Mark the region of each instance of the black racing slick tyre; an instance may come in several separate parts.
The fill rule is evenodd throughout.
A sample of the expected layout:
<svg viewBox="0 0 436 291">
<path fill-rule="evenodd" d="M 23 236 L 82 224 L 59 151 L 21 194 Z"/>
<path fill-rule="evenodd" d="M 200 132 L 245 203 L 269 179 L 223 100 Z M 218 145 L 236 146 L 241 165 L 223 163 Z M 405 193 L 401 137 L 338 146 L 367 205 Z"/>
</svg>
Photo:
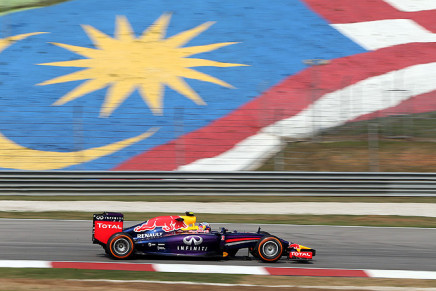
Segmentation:
<svg viewBox="0 0 436 291">
<path fill-rule="evenodd" d="M 132 256 L 134 249 L 134 245 L 133 240 L 128 234 L 120 232 L 113 235 L 112 235 L 108 241 L 107 248 L 109 255 L 117 259 L 126 259 Z"/>
<path fill-rule="evenodd" d="M 283 246 L 280 240 L 277 238 L 273 236 L 268 236 L 261 238 L 258 242 L 255 248 L 256 253 L 258 258 L 265 262 L 275 262 L 280 259 L 283 253 Z"/>
</svg>

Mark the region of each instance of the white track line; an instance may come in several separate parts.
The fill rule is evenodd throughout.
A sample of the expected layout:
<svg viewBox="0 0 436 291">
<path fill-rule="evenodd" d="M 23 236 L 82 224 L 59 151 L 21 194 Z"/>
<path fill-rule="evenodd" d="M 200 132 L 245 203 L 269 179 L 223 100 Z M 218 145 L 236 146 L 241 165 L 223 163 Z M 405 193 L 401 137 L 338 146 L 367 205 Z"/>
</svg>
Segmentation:
<svg viewBox="0 0 436 291">
<path fill-rule="evenodd" d="M 436 272 L 426 271 L 414 271 L 394 270 L 365 270 L 370 277 L 375 278 L 384 278 L 405 279 L 425 279 L 436 280 Z"/>
<path fill-rule="evenodd" d="M 0 260 L 0 268 L 52 268 L 51 262 L 47 261 L 27 260 Z"/>
<path fill-rule="evenodd" d="M 247 202 L 221 202 L 217 203 L 197 202 L 131 202 L 109 201 L 26 201 L 0 200 L 0 211 L 80 211 L 97 213 L 102 211 L 129 212 L 153 212 L 157 209 L 165 209 L 165 211 L 175 213 L 183 213 L 188 210 L 197 213 L 226 214 L 269 214 L 308 215 L 388 215 L 411 216 L 436 217 L 436 205 L 431 203 L 359 203 L 349 202 L 345 203 L 339 202 L 275 202 L 269 203 Z"/>
<path fill-rule="evenodd" d="M 153 266 L 157 271 L 162 272 L 173 272 L 180 273 L 178 272 L 201 273 L 240 274 L 263 275 L 270 275 L 263 267 L 249 266 L 231 266 L 209 265 L 202 265 L 180 264 L 153 264 Z"/>
</svg>

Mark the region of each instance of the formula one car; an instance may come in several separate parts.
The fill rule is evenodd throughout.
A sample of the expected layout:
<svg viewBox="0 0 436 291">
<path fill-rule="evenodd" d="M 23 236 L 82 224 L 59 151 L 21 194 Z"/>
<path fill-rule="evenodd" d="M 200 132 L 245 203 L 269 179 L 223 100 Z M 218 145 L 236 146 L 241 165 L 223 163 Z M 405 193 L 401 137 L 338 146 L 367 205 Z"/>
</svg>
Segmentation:
<svg viewBox="0 0 436 291">
<path fill-rule="evenodd" d="M 317 254 L 315 250 L 298 244 L 292 243 L 260 230 L 254 233 L 240 232 L 236 231 L 230 232 L 224 228 L 219 231 L 213 231 L 208 223 L 196 224 L 196 218 L 192 212 L 188 212 L 183 216 L 162 216 L 153 218 L 136 225 L 124 228 L 123 224 L 124 216 L 120 213 L 105 212 L 93 215 L 93 228 L 92 239 L 93 243 L 101 245 L 108 255 L 116 259 L 127 259 L 136 254 L 145 255 L 180 256 L 186 256 L 220 258 L 234 257 L 240 249 L 248 249 L 248 253 L 264 262 L 277 262 L 283 255 L 292 260 L 305 261 L 311 260 Z"/>
</svg>

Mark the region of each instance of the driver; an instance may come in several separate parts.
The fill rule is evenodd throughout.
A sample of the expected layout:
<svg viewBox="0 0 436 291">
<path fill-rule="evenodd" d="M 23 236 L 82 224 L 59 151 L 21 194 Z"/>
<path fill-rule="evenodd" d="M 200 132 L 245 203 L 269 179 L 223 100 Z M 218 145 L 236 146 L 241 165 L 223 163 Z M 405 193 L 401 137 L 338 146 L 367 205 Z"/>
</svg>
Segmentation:
<svg viewBox="0 0 436 291">
<path fill-rule="evenodd" d="M 207 233 L 209 233 L 211 231 L 211 227 L 210 227 L 209 223 L 205 222 L 203 222 L 198 225 L 198 232 Z"/>
<path fill-rule="evenodd" d="M 183 221 L 187 226 L 186 228 L 182 228 L 179 232 L 198 233 L 207 233 L 211 232 L 211 228 L 209 224 L 210 223 L 204 222 L 197 224 L 196 223 L 196 217 L 193 212 L 186 211 L 184 216 L 180 216 L 177 220 Z"/>
</svg>

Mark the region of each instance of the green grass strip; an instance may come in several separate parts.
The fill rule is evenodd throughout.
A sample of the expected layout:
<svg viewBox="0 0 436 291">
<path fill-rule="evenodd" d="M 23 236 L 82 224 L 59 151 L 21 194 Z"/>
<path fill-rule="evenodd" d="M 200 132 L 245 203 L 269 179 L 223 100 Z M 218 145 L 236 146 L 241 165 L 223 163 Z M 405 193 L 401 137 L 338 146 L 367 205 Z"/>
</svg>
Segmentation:
<svg viewBox="0 0 436 291">
<path fill-rule="evenodd" d="M 212 283 L 219 282 L 237 283 L 239 281 L 240 275 L 221 274 L 207 274 L 207 276 L 200 276 L 194 273 L 172 273 L 154 272 L 132 271 L 95 270 L 67 269 L 49 269 L 49 270 L 41 268 L 0 268 L 0 278 L 18 278 L 41 279 L 100 279 L 123 280 L 140 280 L 163 281 L 179 281 L 202 282 L 208 282 Z"/>
<path fill-rule="evenodd" d="M 67 1 L 69 0 L 3 0 L 1 4 L 0 5 L 0 11 L 3 12 L 11 10 L 13 10 L 31 8 L 39 7 L 48 6 L 56 4 Z"/>
</svg>

